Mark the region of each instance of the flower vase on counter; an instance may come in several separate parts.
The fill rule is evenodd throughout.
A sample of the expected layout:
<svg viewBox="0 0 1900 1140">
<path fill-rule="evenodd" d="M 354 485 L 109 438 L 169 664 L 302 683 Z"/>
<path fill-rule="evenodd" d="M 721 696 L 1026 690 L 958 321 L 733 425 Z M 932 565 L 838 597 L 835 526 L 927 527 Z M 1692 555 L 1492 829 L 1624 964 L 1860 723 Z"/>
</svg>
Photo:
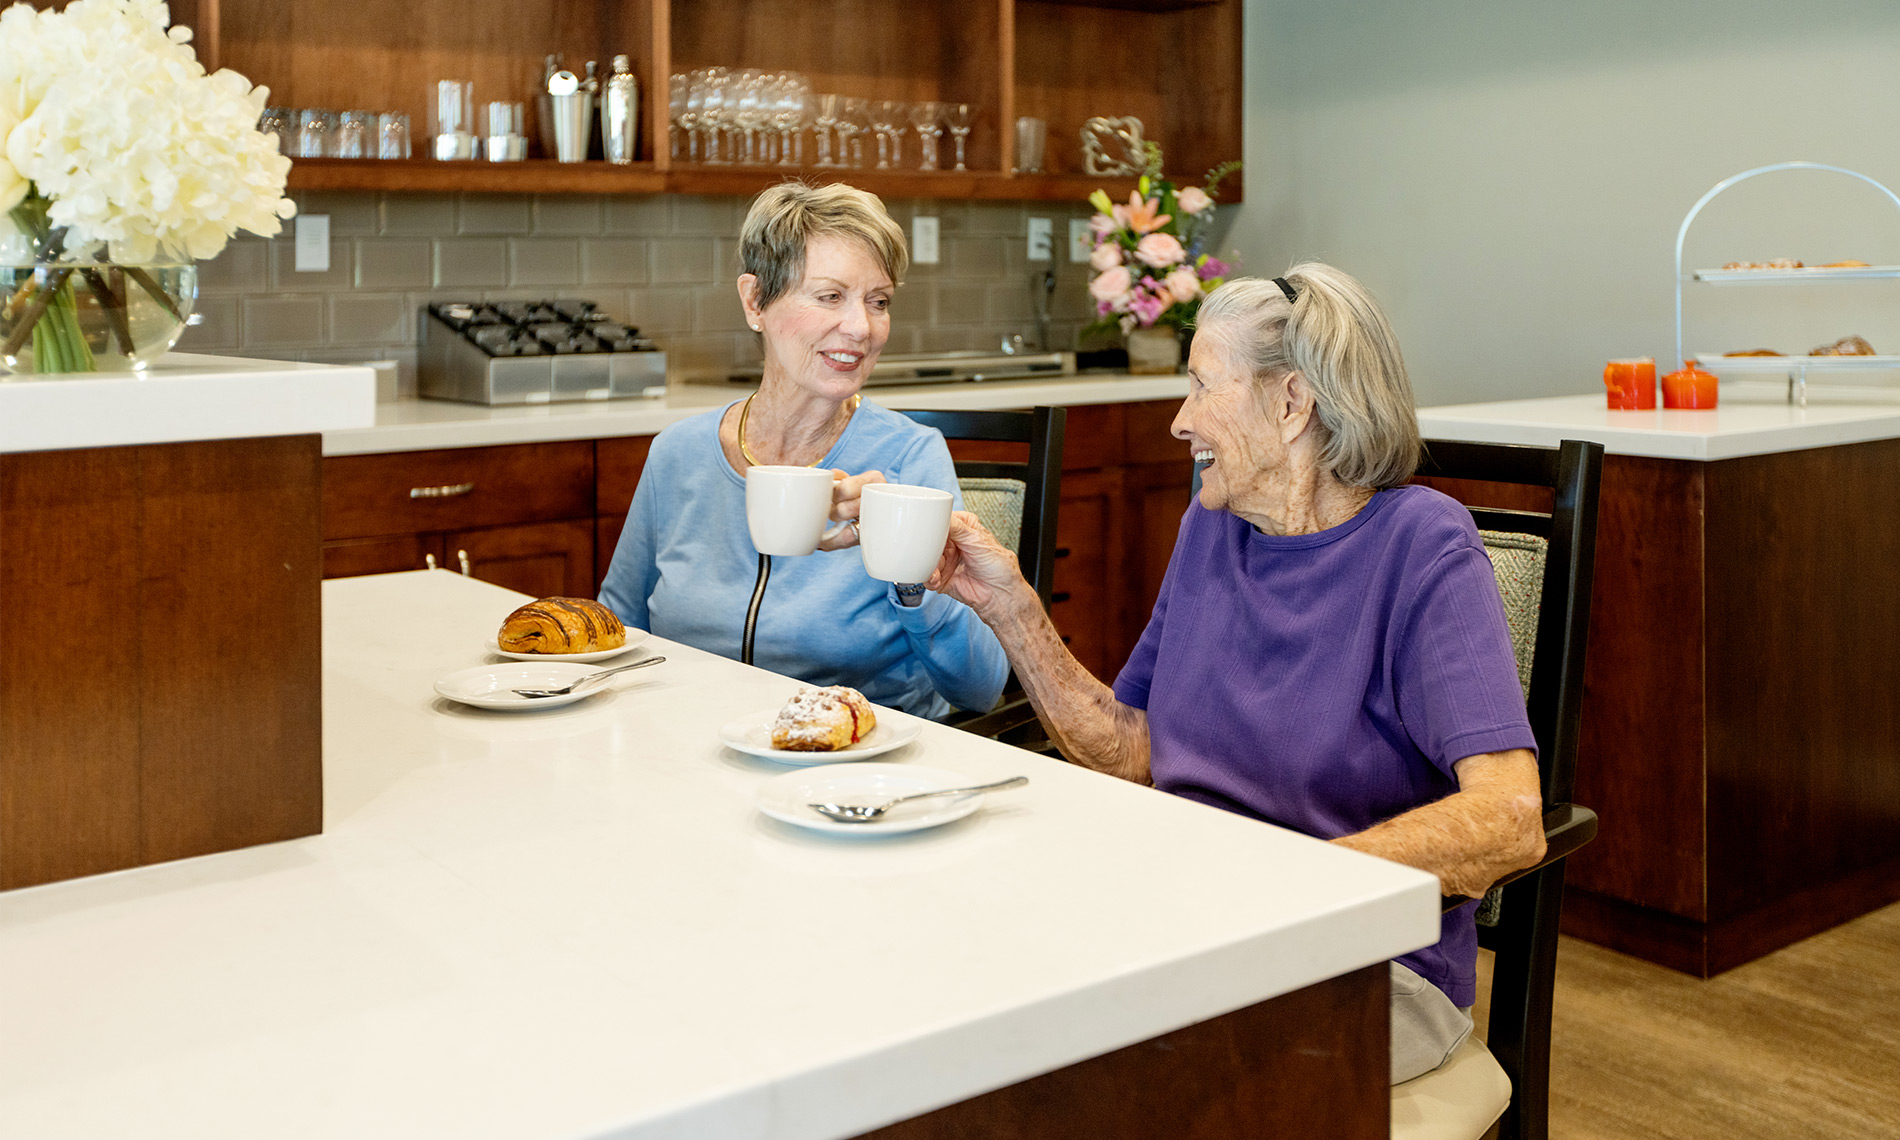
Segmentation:
<svg viewBox="0 0 1900 1140">
<path fill-rule="evenodd" d="M 1127 203 L 1116 204 L 1100 189 L 1088 198 L 1097 212 L 1090 220 L 1092 278 L 1088 287 L 1098 318 L 1084 331 L 1119 329 L 1126 343 L 1131 374 L 1163 374 L 1178 371 L 1182 355 L 1181 333 L 1191 327 L 1204 297 L 1224 282 L 1230 271 L 1227 264 L 1203 251 L 1220 181 L 1240 164 L 1226 163 L 1209 172 L 1205 188 L 1176 186 L 1163 175 L 1160 148 L 1152 142 L 1143 144 L 1147 165 Z"/>
<path fill-rule="evenodd" d="M 42 11 L 20 2 L 0 13 L 0 166 L 0 361 L 7 370 L 45 375 L 143 369 L 175 344 L 189 319 L 196 294 L 196 261 L 217 256 L 237 230 L 272 236 L 295 211 L 283 192 L 291 160 L 277 152 L 276 135 L 259 129 L 269 92 L 227 69 L 208 76 L 191 51 L 189 28 L 169 27 L 166 6 L 156 0 L 74 0 L 59 11 Z"/>
<path fill-rule="evenodd" d="M 158 250 L 140 266 L 66 255 L 58 240 L 38 241 L 0 235 L 0 364 L 17 373 L 45 374 L 142 370 L 176 344 L 190 316 L 196 299 L 197 267 L 192 259 Z"/>
</svg>

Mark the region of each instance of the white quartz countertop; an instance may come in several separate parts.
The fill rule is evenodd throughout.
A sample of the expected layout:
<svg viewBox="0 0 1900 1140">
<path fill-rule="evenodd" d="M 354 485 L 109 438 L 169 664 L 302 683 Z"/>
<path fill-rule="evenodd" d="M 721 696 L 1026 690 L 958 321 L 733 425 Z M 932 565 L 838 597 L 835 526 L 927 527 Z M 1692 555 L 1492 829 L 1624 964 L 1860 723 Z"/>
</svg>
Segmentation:
<svg viewBox="0 0 1900 1140">
<path fill-rule="evenodd" d="M 671 383 L 663 397 L 499 407 L 410 398 L 376 405 L 374 425 L 325 432 L 323 454 L 332 456 L 656 434 L 670 424 L 742 397 L 751 389 L 737 385 Z M 1186 376 L 1137 376 L 1089 373 L 1060 379 L 881 386 L 865 389 L 865 399 L 899 410 L 995 410 L 1045 405 L 1072 406 L 1182 398 L 1188 389 Z"/>
<path fill-rule="evenodd" d="M 1601 442 L 1608 453 L 1689 460 L 1719 460 L 1900 437 L 1900 392 L 1896 389 L 1809 384 L 1806 408 L 1788 403 L 1786 384 L 1767 381 L 1723 382 L 1716 409 L 1627 411 L 1607 409 L 1605 393 L 1420 408 L 1418 419 L 1424 438 L 1552 446 L 1567 438 Z"/>
<path fill-rule="evenodd" d="M 481 645 L 521 596 L 441 570 L 324 583 L 325 834 L 314 838 L 0 894 L 0 1133 L 25 1137 L 590 1137 L 809 1140 L 849 1136 L 1404 953 L 1437 938 L 1437 882 L 1415 871 L 933 724 L 889 760 L 948 768 L 977 782 L 1026 773 L 1032 782 L 948 826 L 900 837 L 833 837 L 774 822 L 753 808 L 754 789 L 787 769 L 722 748 L 719 725 L 781 704 L 795 682 L 654 638 L 667 663 L 614 680 L 611 691 L 561 709 L 519 714 L 474 711 L 434 696 L 435 678 L 489 660 Z"/>
<path fill-rule="evenodd" d="M 0 372 L 0 453 L 306 434 L 367 427 L 375 422 L 375 375 L 370 368 L 169 353 L 144 372 L 103 372 L 47 377 Z"/>
</svg>

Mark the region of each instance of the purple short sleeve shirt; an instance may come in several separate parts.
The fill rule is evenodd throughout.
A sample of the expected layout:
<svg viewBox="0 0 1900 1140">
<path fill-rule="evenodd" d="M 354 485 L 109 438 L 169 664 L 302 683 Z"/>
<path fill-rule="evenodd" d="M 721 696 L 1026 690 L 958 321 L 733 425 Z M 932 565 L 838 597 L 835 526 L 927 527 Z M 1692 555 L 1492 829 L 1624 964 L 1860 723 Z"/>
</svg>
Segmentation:
<svg viewBox="0 0 1900 1140">
<path fill-rule="evenodd" d="M 1353 833 L 1457 791 L 1454 764 L 1476 754 L 1535 747 L 1494 574 L 1468 510 L 1428 487 L 1408 486 L 1379 492 L 1351 521 L 1312 535 L 1266 536 L 1236 515 L 1189 506 L 1152 618 L 1113 689 L 1120 702 L 1148 711 L 1153 780 L 1159 789 L 1326 839 Z M 1475 1001 L 1476 933 L 1469 905 L 1445 916 L 1440 943 L 1399 959 L 1464 1007 Z"/>
</svg>

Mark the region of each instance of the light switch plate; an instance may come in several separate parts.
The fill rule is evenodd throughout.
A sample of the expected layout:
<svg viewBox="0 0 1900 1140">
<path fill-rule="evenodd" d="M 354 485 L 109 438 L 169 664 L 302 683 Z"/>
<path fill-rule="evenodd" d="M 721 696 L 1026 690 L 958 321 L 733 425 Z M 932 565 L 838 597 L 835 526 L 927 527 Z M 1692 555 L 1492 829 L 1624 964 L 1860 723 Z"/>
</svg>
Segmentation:
<svg viewBox="0 0 1900 1140">
<path fill-rule="evenodd" d="M 934 216 L 917 216 L 913 218 L 912 249 L 912 260 L 919 264 L 938 264 L 940 260 L 940 230 L 939 219 Z"/>
<path fill-rule="evenodd" d="M 299 215 L 296 219 L 294 243 L 294 269 L 299 272 L 327 272 L 330 268 L 330 220 L 327 214 Z"/>
<path fill-rule="evenodd" d="M 1052 244 L 1052 220 L 1048 218 L 1033 218 L 1028 218 L 1028 241 L 1027 258 L 1031 261 L 1053 261 Z"/>
<path fill-rule="evenodd" d="M 1089 261 L 1092 251 L 1092 246 L 1090 226 L 1087 219 L 1073 218 L 1068 221 L 1068 260 L 1072 263 L 1085 263 Z"/>
</svg>

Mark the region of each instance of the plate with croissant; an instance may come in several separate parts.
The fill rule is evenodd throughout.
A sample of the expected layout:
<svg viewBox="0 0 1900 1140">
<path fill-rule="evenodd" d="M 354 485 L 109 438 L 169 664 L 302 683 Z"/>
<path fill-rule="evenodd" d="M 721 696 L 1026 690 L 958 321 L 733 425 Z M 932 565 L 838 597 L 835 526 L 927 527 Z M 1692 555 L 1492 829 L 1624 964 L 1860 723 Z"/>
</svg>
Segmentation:
<svg viewBox="0 0 1900 1140">
<path fill-rule="evenodd" d="M 816 765 L 868 759 L 906 745 L 920 736 L 923 720 L 870 703 L 859 691 L 845 686 L 805 686 L 782 706 L 749 714 L 724 724 L 719 732 L 723 744 L 737 751 L 788 765 Z"/>
<path fill-rule="evenodd" d="M 627 628 L 609 608 L 593 599 L 554 597 L 535 600 L 514 610 L 504 621 L 495 637 L 485 644 L 489 651 L 518 661 L 588 663 L 615 657 L 642 644 L 649 637 L 646 631 Z"/>
</svg>

